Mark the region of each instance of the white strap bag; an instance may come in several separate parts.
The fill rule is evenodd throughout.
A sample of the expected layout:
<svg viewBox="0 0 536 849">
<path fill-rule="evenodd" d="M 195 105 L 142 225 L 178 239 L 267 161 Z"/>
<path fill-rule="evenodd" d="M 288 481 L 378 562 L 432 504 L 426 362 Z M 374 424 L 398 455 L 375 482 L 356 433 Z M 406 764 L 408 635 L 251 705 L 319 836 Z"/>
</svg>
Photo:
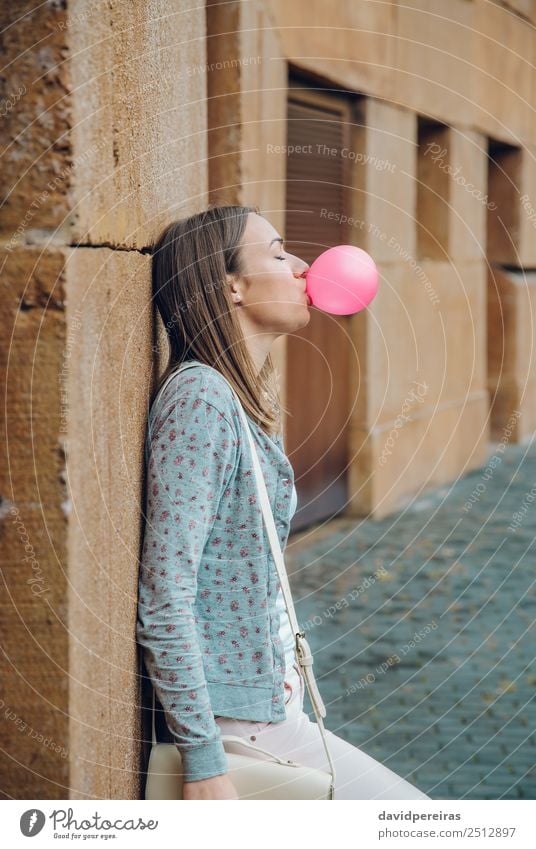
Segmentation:
<svg viewBox="0 0 536 849">
<path fill-rule="evenodd" d="M 295 654 L 302 671 L 328 760 L 330 771 L 304 766 L 292 760 L 282 758 L 236 735 L 221 734 L 228 761 L 228 773 L 240 799 L 335 799 L 335 769 L 329 750 L 322 719 L 327 714 L 312 671 L 313 658 L 309 645 L 298 625 L 285 566 L 263 475 L 248 420 L 236 393 L 243 426 L 248 438 L 264 519 L 292 630 L 295 635 Z M 152 745 L 147 772 L 145 800 L 182 799 L 183 780 L 180 751 L 174 743 L 157 743 L 155 728 L 155 692 L 153 687 L 152 696 Z M 159 391 L 159 395 L 177 371 L 200 363 L 187 361 L 171 373 Z"/>
</svg>

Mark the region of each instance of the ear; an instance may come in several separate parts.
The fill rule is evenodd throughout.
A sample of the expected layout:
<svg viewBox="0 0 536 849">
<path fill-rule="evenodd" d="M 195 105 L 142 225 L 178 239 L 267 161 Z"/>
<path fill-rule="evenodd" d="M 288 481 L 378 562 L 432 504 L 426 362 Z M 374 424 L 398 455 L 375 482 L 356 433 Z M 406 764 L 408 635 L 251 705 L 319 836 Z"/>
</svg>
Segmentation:
<svg viewBox="0 0 536 849">
<path fill-rule="evenodd" d="M 241 288 L 241 284 L 239 278 L 235 273 L 231 274 L 227 273 L 226 276 L 226 282 L 229 288 L 232 301 L 237 304 L 241 303 L 242 299 Z"/>
</svg>

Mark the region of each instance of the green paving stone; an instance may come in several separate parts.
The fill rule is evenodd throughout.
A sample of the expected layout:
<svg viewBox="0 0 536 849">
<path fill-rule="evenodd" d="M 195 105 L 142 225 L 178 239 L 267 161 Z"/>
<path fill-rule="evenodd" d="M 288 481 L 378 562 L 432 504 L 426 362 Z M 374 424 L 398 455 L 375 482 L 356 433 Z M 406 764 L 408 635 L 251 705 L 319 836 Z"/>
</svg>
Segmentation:
<svg viewBox="0 0 536 849">
<path fill-rule="evenodd" d="M 311 544 L 315 534 L 308 535 L 306 544 L 293 546 L 285 553 L 300 623 L 323 615 L 322 623 L 306 632 L 315 656 L 315 670 L 333 728 L 341 725 L 341 735 L 355 743 L 371 740 L 362 748 L 400 774 L 412 773 L 420 779 L 412 782 L 425 789 L 455 769 L 455 779 L 441 781 L 431 794 L 433 798 L 507 798 L 523 799 L 536 798 L 535 774 L 521 775 L 535 766 L 536 676 L 533 663 L 536 626 L 536 588 L 532 586 L 536 548 L 536 509 L 528 511 L 521 528 L 513 535 L 505 529 L 536 478 L 536 445 L 508 445 L 483 496 L 467 514 L 462 507 L 481 477 L 480 469 L 452 485 L 429 493 L 409 509 L 381 520 L 347 518 L 333 520 L 331 533 Z M 391 580 L 377 581 L 347 607 L 328 617 L 323 612 L 360 584 L 382 563 Z M 386 671 L 378 675 L 377 667 L 434 619 L 439 624 Z M 371 685 L 347 695 L 344 690 L 372 671 L 376 677 Z M 485 773 L 507 758 L 497 771 L 486 784 Z"/>
</svg>

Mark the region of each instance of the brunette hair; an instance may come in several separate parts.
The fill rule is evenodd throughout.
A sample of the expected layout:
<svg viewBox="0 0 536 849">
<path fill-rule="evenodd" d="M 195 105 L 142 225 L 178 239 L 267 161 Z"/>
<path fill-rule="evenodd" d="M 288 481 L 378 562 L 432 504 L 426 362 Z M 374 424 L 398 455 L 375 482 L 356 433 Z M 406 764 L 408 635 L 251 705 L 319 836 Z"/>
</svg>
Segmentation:
<svg viewBox="0 0 536 849">
<path fill-rule="evenodd" d="M 242 274 L 244 269 L 239 245 L 250 213 L 261 214 L 257 206 L 223 205 L 210 204 L 204 211 L 170 223 L 163 229 L 152 245 L 152 283 L 153 297 L 165 328 L 169 345 L 168 363 L 155 389 L 152 400 L 163 382 L 176 367 L 187 359 L 195 359 L 214 368 L 226 377 L 235 390 L 246 412 L 270 436 L 281 429 L 280 408 L 273 362 L 269 353 L 259 374 L 255 370 L 227 285 L 226 274 Z"/>
</svg>

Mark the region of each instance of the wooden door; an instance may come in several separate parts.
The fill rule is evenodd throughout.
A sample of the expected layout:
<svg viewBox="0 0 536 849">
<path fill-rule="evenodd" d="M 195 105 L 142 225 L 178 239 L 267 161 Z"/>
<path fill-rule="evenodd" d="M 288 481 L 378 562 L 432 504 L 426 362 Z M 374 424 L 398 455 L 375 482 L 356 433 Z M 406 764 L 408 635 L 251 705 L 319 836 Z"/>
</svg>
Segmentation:
<svg viewBox="0 0 536 849">
<path fill-rule="evenodd" d="M 286 449 L 294 468 L 298 502 L 297 510 L 292 521 L 291 532 L 332 516 L 344 509 L 347 501 L 347 486 L 349 399 L 350 338 L 348 317 L 329 315 L 311 307 L 311 319 L 307 327 L 287 338 L 287 394 Z M 288 250 L 311 264 L 317 256 L 329 247 L 348 243 L 347 227 L 341 223 L 341 215 L 348 215 L 349 171 L 350 158 L 344 154 L 349 147 L 351 114 L 349 97 L 338 92 L 332 94 L 306 88 L 302 82 L 291 79 L 289 83 L 286 187 L 287 191 L 285 237 Z"/>
</svg>

